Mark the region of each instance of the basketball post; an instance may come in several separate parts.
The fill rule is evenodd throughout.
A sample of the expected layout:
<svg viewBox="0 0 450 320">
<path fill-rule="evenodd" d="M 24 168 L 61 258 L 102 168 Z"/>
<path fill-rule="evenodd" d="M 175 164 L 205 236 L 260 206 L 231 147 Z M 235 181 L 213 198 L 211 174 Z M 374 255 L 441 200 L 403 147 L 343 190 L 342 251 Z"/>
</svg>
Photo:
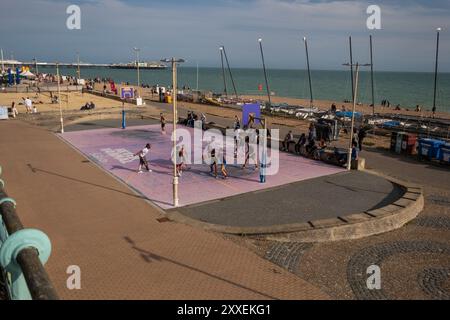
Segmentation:
<svg viewBox="0 0 450 320">
<path fill-rule="evenodd" d="M 122 100 L 122 129 L 126 129 L 126 118 L 125 107 L 125 103 L 123 99 Z"/>
</svg>

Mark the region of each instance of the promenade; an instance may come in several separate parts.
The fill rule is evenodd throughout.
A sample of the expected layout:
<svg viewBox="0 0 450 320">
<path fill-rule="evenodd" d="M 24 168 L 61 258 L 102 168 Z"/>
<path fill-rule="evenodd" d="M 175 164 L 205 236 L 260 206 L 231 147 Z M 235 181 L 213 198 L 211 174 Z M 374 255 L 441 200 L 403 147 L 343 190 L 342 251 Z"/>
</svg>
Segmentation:
<svg viewBox="0 0 450 320">
<path fill-rule="evenodd" d="M 46 268 L 61 298 L 66 299 L 327 299 L 327 295 L 313 285 L 264 259 L 244 247 L 225 239 L 220 235 L 165 220 L 160 212 L 111 176 L 106 174 L 51 132 L 17 121 L 5 121 L 0 123 L 0 162 L 3 168 L 8 194 L 16 199 L 18 213 L 26 227 L 42 229 L 52 239 L 53 251 Z M 81 290 L 68 290 L 66 286 L 67 268 L 72 265 L 81 267 Z"/>
</svg>

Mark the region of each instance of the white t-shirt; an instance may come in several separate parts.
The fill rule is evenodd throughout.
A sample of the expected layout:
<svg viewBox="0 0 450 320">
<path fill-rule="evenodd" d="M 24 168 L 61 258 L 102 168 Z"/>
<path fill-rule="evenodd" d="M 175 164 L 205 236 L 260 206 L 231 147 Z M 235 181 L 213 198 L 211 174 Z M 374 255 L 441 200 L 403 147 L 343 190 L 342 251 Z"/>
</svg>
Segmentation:
<svg viewBox="0 0 450 320">
<path fill-rule="evenodd" d="M 24 101 L 26 106 L 30 108 L 32 108 L 32 100 L 30 99 L 25 99 L 25 101 Z"/>
<path fill-rule="evenodd" d="M 145 148 L 140 151 L 139 155 L 140 157 L 144 157 L 148 154 L 149 150 L 146 146 Z"/>
</svg>

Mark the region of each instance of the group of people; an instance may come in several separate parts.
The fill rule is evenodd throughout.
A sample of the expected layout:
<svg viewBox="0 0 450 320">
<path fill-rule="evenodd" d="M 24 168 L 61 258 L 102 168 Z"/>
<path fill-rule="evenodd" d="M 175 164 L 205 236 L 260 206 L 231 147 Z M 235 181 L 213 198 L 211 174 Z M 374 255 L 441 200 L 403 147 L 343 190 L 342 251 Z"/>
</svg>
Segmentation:
<svg viewBox="0 0 450 320">
<path fill-rule="evenodd" d="M 22 98 L 24 104 L 26 108 L 26 113 L 37 113 L 38 111 L 36 106 L 34 105 L 32 100 L 28 97 L 24 98 Z"/>
<path fill-rule="evenodd" d="M 294 145 L 294 154 L 302 155 L 317 160 L 321 160 L 328 147 L 327 141 L 331 141 L 317 135 L 316 125 L 314 123 L 310 123 L 307 134 L 302 133 L 296 142 L 292 130 L 289 131 L 282 142 L 282 151 L 290 152 L 291 145 Z M 363 142 L 367 135 L 367 129 L 363 127 L 358 130 L 355 127 L 352 143 L 352 160 L 357 160 L 359 156 L 359 152 L 363 151 Z M 346 153 L 341 153 L 338 148 L 334 148 L 334 152 L 332 155 L 333 159 L 340 164 L 346 163 L 347 159 Z"/>
</svg>

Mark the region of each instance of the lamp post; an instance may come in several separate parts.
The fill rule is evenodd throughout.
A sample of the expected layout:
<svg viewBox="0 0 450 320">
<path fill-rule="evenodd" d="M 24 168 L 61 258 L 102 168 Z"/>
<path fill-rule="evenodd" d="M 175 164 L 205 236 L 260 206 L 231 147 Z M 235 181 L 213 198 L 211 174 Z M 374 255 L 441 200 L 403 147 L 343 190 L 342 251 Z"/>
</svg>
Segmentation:
<svg viewBox="0 0 450 320">
<path fill-rule="evenodd" d="M 59 64 L 57 61 L 56 65 L 57 73 L 57 77 L 58 85 L 57 83 L 58 93 L 58 99 L 60 114 L 61 134 L 62 133 L 64 133 L 64 127 L 62 110 L 61 99 L 60 82 Z"/>
<path fill-rule="evenodd" d="M 137 85 L 138 89 L 137 90 L 139 99 L 140 97 L 140 72 L 139 57 L 140 49 L 136 47 L 135 47 L 132 49 L 136 52 L 136 56 L 137 74 Z"/>
<path fill-rule="evenodd" d="M 370 55 L 371 73 L 371 88 L 372 106 L 372 115 L 375 115 L 375 101 L 374 82 L 374 70 L 373 65 L 374 67 L 373 60 L 373 46 L 372 35 L 370 35 Z"/>
<path fill-rule="evenodd" d="M 160 62 L 171 63 L 172 67 L 172 77 L 173 85 L 172 83 L 173 93 L 173 131 L 172 135 L 173 143 L 173 176 L 173 206 L 177 207 L 179 202 L 178 193 L 178 177 L 176 168 L 177 164 L 176 158 L 177 154 L 176 149 L 177 142 L 176 133 L 176 125 L 178 120 L 177 113 L 177 63 L 182 63 L 186 61 L 182 59 L 171 58 L 169 59 L 162 59 Z"/>
<path fill-rule="evenodd" d="M 434 84 L 433 103 L 433 109 L 432 107 L 433 112 L 433 116 L 436 109 L 436 103 L 437 87 L 438 73 L 439 53 L 439 47 L 440 35 L 440 31 L 442 31 L 442 28 L 437 28 L 436 31 L 437 31 L 436 46 L 436 56 L 435 61 L 434 80 Z"/>
<path fill-rule="evenodd" d="M 81 80 L 80 64 L 80 56 L 78 51 L 77 53 L 77 81 L 78 79 L 77 83 L 78 85 L 80 78 Z"/>
<path fill-rule="evenodd" d="M 1 65 L 1 69 L 3 73 L 4 70 L 4 60 L 3 53 L 3 49 L 0 49 L 0 53 Z"/>
<path fill-rule="evenodd" d="M 359 74 L 359 70 L 361 66 L 369 66 L 372 64 L 364 64 L 362 65 L 357 62 L 355 65 L 348 63 L 343 65 L 346 66 L 350 66 L 353 70 L 353 67 L 356 67 L 355 84 L 353 94 L 354 92 L 353 98 L 352 96 L 353 101 L 352 116 L 351 121 L 350 136 L 348 153 L 347 160 L 347 170 L 351 170 L 351 166 L 352 148 L 354 133 L 353 135 L 354 130 L 355 110 L 356 110 L 357 98 L 358 86 Z"/>
</svg>

